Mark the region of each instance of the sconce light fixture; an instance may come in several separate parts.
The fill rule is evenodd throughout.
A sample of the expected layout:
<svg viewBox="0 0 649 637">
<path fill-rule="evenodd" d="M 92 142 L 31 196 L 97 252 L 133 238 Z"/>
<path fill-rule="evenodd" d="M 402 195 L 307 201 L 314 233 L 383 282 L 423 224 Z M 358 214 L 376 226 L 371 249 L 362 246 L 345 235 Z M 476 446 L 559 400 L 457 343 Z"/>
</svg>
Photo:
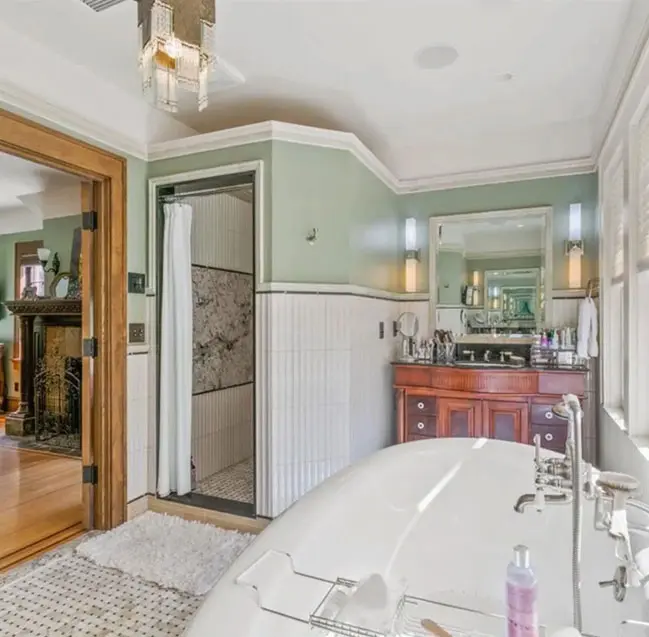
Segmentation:
<svg viewBox="0 0 649 637">
<path fill-rule="evenodd" d="M 416 218 L 408 218 L 405 222 L 405 288 L 406 292 L 417 292 L 417 275 L 418 265 L 420 258 L 420 254 L 417 248 Z"/>
<path fill-rule="evenodd" d="M 565 255 L 568 259 L 568 287 L 571 289 L 577 289 L 581 287 L 582 277 L 582 259 L 584 252 L 581 227 L 581 219 L 582 207 L 580 203 L 570 204 L 569 215 L 569 237 L 565 244 Z"/>
<path fill-rule="evenodd" d="M 306 237 L 306 241 L 310 244 L 308 245 L 313 245 L 315 242 L 317 238 L 317 228 L 312 228 L 312 230 L 308 233 Z"/>
</svg>

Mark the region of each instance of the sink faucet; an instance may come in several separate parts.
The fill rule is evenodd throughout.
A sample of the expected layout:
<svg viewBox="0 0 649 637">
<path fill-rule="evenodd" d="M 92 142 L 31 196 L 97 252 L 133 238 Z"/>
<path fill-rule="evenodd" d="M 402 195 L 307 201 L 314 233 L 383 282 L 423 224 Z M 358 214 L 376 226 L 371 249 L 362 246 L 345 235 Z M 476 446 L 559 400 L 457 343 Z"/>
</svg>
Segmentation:
<svg viewBox="0 0 649 637">
<path fill-rule="evenodd" d="M 488 348 L 484 353 L 483 357 L 485 362 L 489 362 L 491 357 L 491 352 Z"/>
<path fill-rule="evenodd" d="M 630 585 L 643 586 L 649 581 L 649 577 L 641 573 L 632 554 L 629 536 L 629 530 L 649 535 L 649 527 L 627 523 L 626 508 L 631 507 L 649 515 L 649 506 L 629 496 L 640 486 L 636 479 L 625 474 L 602 472 L 597 475 L 591 465 L 584 463 L 582 453 L 582 425 L 583 413 L 577 396 L 569 394 L 563 396 L 562 402 L 553 407 L 554 414 L 568 420 L 568 433 L 564 457 L 542 459 L 540 451 L 540 435 L 534 437 L 535 449 L 535 492 L 520 496 L 513 507 L 516 512 L 520 513 L 533 504 L 540 513 L 546 504 L 572 504 L 572 569 L 573 591 L 573 624 L 580 633 L 582 629 L 581 587 L 582 499 L 595 500 L 595 529 L 607 531 L 610 536 L 616 540 L 616 555 L 623 565 L 618 567 L 612 580 L 600 582 L 600 586 L 612 586 L 616 601 L 624 601 L 626 587 Z M 634 579 L 627 576 L 627 569 L 635 573 Z M 547 494 L 548 489 L 555 493 Z"/>
</svg>

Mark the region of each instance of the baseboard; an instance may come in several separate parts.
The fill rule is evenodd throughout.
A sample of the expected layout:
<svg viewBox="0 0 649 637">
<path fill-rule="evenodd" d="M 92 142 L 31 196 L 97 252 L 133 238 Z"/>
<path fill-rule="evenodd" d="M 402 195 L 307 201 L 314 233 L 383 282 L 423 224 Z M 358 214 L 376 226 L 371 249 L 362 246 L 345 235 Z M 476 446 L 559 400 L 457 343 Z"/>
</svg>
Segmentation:
<svg viewBox="0 0 649 637">
<path fill-rule="evenodd" d="M 148 509 L 155 512 L 178 516 L 186 520 L 203 522 L 229 530 L 235 530 L 247 533 L 258 534 L 269 524 L 269 520 L 265 518 L 249 518 L 174 502 L 148 495 Z"/>
<path fill-rule="evenodd" d="M 33 559 L 53 549 L 62 544 L 75 538 L 85 532 L 83 526 L 80 522 L 64 530 L 8 555 L 4 557 L 0 558 L 0 572 L 16 567 L 22 563 Z"/>
<path fill-rule="evenodd" d="M 146 494 L 127 503 L 127 520 L 130 520 L 141 515 L 149 509 L 149 496 L 150 495 Z"/>
</svg>

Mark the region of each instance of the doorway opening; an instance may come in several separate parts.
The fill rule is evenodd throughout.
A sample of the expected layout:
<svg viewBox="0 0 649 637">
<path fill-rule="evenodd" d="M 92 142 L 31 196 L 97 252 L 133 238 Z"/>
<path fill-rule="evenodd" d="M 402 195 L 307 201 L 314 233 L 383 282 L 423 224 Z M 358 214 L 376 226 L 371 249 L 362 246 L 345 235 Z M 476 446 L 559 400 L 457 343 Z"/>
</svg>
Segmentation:
<svg viewBox="0 0 649 637">
<path fill-rule="evenodd" d="M 191 208 L 191 310 L 192 332 L 191 393 L 189 448 L 185 463 L 189 463 L 191 474 L 189 489 L 178 489 L 162 495 L 183 503 L 251 517 L 256 514 L 255 487 L 256 482 L 255 447 L 255 173 L 249 172 L 207 178 L 158 187 L 156 192 L 158 229 L 158 279 L 161 283 L 158 298 L 158 396 L 165 392 L 164 375 L 161 370 L 166 339 L 164 311 L 165 277 L 165 223 L 169 223 L 167 212 L 170 206 L 182 204 Z M 158 412 L 158 449 L 165 449 L 170 432 L 162 423 Z M 161 482 L 162 462 L 158 462 L 158 482 Z"/>
<path fill-rule="evenodd" d="M 0 487 L 4 496 L 0 504 L 0 519 L 11 522 L 0 526 L 0 571 L 91 528 L 110 529 L 126 518 L 125 433 L 126 275 L 125 252 L 125 160 L 11 113 L 0 110 L 0 304 L 0 409 Z"/>
</svg>

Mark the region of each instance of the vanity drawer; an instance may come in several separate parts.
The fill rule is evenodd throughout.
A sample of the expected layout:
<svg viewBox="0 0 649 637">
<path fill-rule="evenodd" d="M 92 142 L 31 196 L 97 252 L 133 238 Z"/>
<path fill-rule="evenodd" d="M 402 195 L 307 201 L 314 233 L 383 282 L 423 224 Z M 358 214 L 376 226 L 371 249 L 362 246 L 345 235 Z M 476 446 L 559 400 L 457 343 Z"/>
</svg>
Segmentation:
<svg viewBox="0 0 649 637">
<path fill-rule="evenodd" d="M 559 417 L 552 410 L 553 405 L 547 404 L 531 404 L 530 421 L 533 425 L 560 425 L 567 426 L 567 420 Z"/>
<path fill-rule="evenodd" d="M 544 448 L 564 453 L 567 436 L 567 427 L 559 427 L 551 425 L 546 425 L 532 424 L 530 430 L 530 444 L 534 444 L 534 437 L 539 434 L 541 438 L 541 446 Z"/>
<path fill-rule="evenodd" d="M 435 397 L 410 395 L 407 400 L 407 411 L 410 418 L 421 414 L 436 416 L 436 401 Z"/>
<path fill-rule="evenodd" d="M 408 432 L 409 438 L 411 435 L 427 437 L 437 437 L 437 424 L 435 416 L 409 414 L 408 419 Z"/>
</svg>

